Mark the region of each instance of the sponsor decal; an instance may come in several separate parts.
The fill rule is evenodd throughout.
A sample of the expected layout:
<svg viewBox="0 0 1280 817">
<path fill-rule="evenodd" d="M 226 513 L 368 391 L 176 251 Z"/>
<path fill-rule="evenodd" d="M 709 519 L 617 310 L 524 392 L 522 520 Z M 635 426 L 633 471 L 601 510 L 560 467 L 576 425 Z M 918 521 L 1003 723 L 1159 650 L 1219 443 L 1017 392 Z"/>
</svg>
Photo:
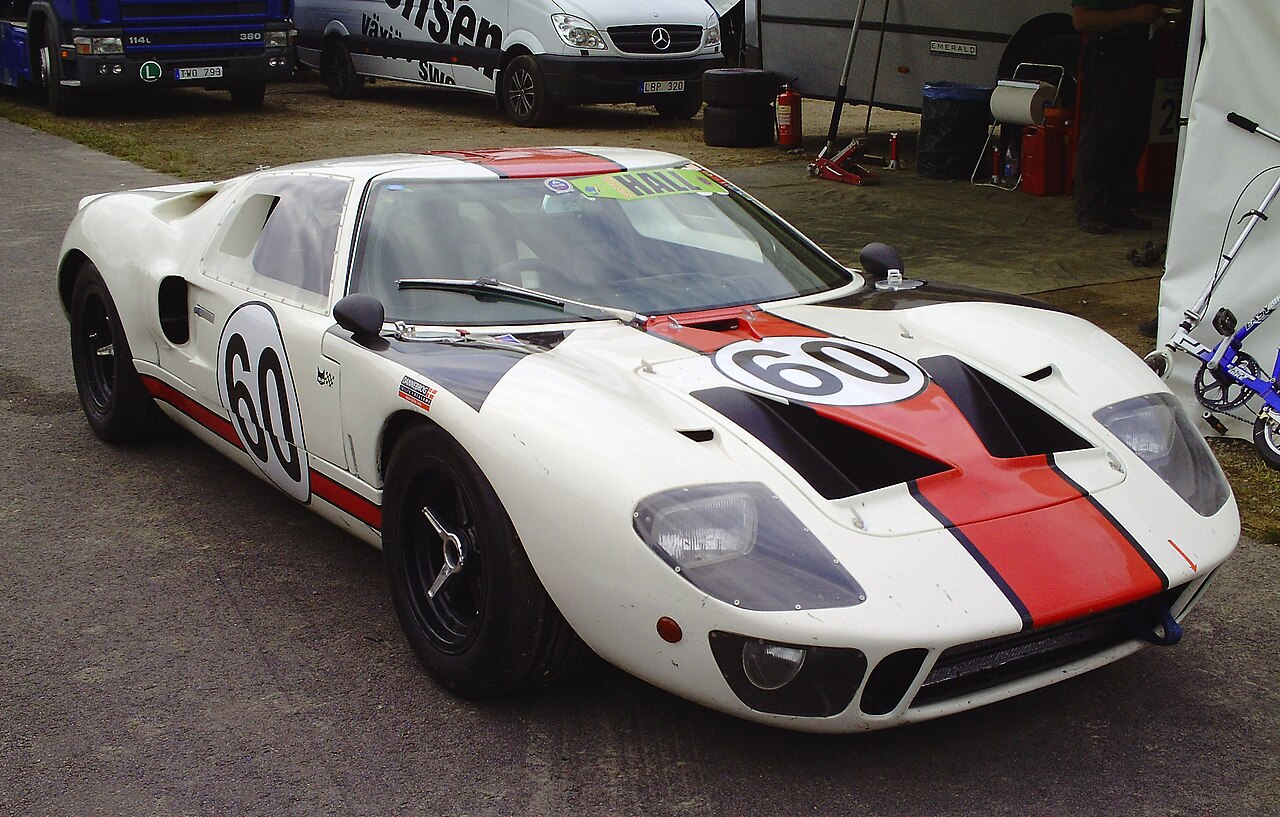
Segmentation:
<svg viewBox="0 0 1280 817">
<path fill-rule="evenodd" d="M 548 191 L 554 194 L 559 195 L 570 193 L 575 188 L 567 181 L 560 178 L 552 178 L 546 180 L 544 184 Z"/>
<path fill-rule="evenodd" d="M 335 377 L 333 373 L 319 368 L 317 368 L 317 383 L 322 386 L 332 388 L 335 383 Z"/>
<path fill-rule="evenodd" d="M 437 389 L 429 387 L 405 375 L 400 384 L 399 391 L 399 397 L 421 408 L 425 411 L 429 411 L 434 397 L 437 393 Z"/>
<path fill-rule="evenodd" d="M 268 478 L 283 491 L 299 501 L 307 501 L 310 495 L 308 459 L 305 449 L 299 403 L 279 326 L 274 312 L 266 303 L 250 302 L 239 307 L 228 320 L 219 343 L 217 374 L 219 396 L 242 446 Z"/>
<path fill-rule="evenodd" d="M 931 41 L 929 46 L 931 55 L 938 56 L 973 60 L 977 60 L 977 45 L 970 43 L 943 41 Z"/>
<path fill-rule="evenodd" d="M 388 8 L 398 11 L 401 17 L 436 43 L 492 49 L 501 49 L 504 35 L 500 25 L 479 13 L 468 0 L 384 0 Z M 484 76 L 492 79 L 496 69 L 483 69 Z"/>
<path fill-rule="evenodd" d="M 727 194 L 727 190 L 700 170 L 682 168 L 676 169 L 630 172 L 585 177 L 572 180 L 571 185 L 588 197 L 620 200 L 632 200 L 682 194 L 699 194 L 704 195 Z"/>
</svg>

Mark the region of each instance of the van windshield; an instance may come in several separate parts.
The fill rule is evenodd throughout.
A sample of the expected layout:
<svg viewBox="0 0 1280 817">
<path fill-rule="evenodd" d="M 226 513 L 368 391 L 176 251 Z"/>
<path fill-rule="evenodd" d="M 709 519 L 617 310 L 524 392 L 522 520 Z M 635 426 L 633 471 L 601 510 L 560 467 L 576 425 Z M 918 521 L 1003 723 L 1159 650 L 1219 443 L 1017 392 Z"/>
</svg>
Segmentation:
<svg viewBox="0 0 1280 817">
<path fill-rule="evenodd" d="M 558 296 L 649 314 L 668 314 L 779 300 L 842 287 L 853 275 L 750 200 L 695 167 L 566 178 L 466 180 L 378 179 L 368 189 L 355 251 L 349 291 L 367 293 L 382 300 L 388 320 L 427 325 L 501 325 L 586 319 L 582 314 L 527 299 L 495 298 L 480 291 L 402 288 L 403 279 L 493 279 Z"/>
</svg>

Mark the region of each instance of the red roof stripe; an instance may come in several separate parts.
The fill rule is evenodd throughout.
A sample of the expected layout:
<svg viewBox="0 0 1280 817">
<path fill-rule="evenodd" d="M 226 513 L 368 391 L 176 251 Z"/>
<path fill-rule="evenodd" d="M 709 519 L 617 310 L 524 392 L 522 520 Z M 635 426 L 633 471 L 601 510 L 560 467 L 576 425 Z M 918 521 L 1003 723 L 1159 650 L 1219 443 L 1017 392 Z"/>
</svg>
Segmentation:
<svg viewBox="0 0 1280 817">
<path fill-rule="evenodd" d="M 482 166 L 503 178 L 531 178 L 581 176 L 620 172 L 628 169 L 612 160 L 584 152 L 562 148 L 505 148 L 489 150 L 467 151 L 429 151 L 427 155 L 445 157 Z"/>
</svg>

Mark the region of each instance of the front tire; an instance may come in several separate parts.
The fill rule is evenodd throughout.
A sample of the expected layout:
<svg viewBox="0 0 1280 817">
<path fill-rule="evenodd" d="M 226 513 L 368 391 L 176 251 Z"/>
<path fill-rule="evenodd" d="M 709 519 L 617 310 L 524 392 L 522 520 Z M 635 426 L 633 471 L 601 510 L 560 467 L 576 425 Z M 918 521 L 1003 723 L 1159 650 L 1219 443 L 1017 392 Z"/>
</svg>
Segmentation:
<svg viewBox="0 0 1280 817">
<path fill-rule="evenodd" d="M 44 86 L 49 110 L 53 115 L 62 117 L 73 116 L 80 111 L 80 96 L 78 88 L 62 85 L 63 76 L 65 67 L 59 53 L 60 34 L 56 20 L 49 18 L 46 24 L 44 40 L 39 52 L 41 81 Z"/>
<path fill-rule="evenodd" d="M 437 427 L 424 424 L 410 428 L 396 444 L 387 465 L 382 537 L 384 556 L 393 602 L 405 635 L 427 672 L 445 688 L 467 697 L 489 697 L 542 686 L 578 671 L 591 656 L 545 592 L 501 503 L 479 467 L 453 438 Z"/>
<path fill-rule="evenodd" d="M 1255 447 L 1266 465 L 1274 470 L 1280 470 L 1280 416 L 1273 413 L 1269 414 L 1264 411 L 1258 415 L 1254 423 L 1253 436 Z"/>
<path fill-rule="evenodd" d="M 229 91 L 233 105 L 240 110 L 255 110 L 261 108 L 265 99 L 266 80 L 260 80 L 230 86 Z"/>
<path fill-rule="evenodd" d="M 322 76 L 332 97 L 340 99 L 355 99 L 363 93 L 365 78 L 356 72 L 349 50 L 340 39 L 335 39 L 325 48 L 322 59 Z"/>
<path fill-rule="evenodd" d="M 513 123 L 522 127 L 540 127 L 546 123 L 556 108 L 550 100 L 544 76 L 536 59 L 529 55 L 520 55 L 513 59 L 501 73 L 501 99 L 504 112 Z"/>
<path fill-rule="evenodd" d="M 146 390 L 135 368 L 117 309 L 97 268 L 90 262 L 85 262 L 76 278 L 71 301 L 70 329 L 72 360 L 77 390 L 85 416 L 95 435 L 106 442 L 130 442 L 157 436 L 167 426 L 167 419 Z"/>
<path fill-rule="evenodd" d="M 686 91 L 677 95 L 672 99 L 655 102 L 654 107 L 661 118 L 674 121 L 681 121 L 693 118 L 702 109 L 702 99 L 699 93 Z"/>
</svg>

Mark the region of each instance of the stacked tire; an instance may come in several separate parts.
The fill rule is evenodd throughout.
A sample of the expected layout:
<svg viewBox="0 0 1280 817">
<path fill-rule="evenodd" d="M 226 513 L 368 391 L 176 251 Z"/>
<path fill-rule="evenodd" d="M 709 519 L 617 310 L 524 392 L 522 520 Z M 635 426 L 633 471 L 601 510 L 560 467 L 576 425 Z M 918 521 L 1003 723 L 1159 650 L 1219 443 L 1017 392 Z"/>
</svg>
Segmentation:
<svg viewBox="0 0 1280 817">
<path fill-rule="evenodd" d="M 704 125 L 704 143 L 709 146 L 734 147 L 759 147 L 773 144 L 775 134 L 774 101 L 780 85 L 777 76 L 772 72 L 759 69 L 741 68 L 708 69 L 703 75 Z"/>
</svg>

